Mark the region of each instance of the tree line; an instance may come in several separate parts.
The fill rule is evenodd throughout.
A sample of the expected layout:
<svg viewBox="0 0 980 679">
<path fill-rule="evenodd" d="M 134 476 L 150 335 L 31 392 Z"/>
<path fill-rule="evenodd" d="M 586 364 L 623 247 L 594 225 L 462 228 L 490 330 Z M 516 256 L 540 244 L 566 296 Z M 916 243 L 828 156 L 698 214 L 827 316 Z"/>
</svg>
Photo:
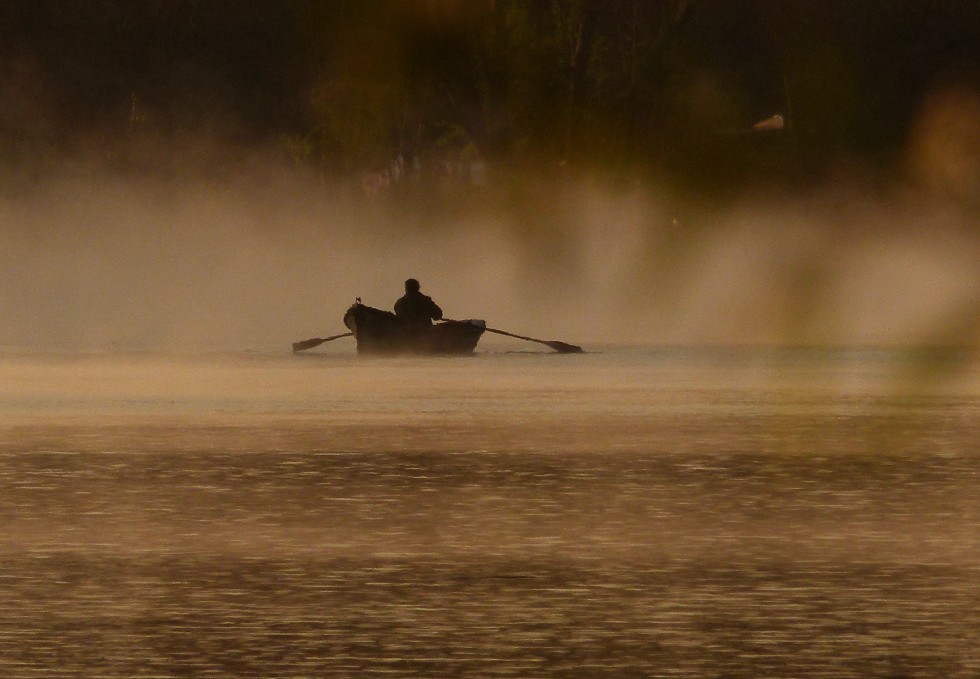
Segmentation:
<svg viewBox="0 0 980 679">
<path fill-rule="evenodd" d="M 599 166 L 625 175 L 644 174 L 709 186 L 761 176 L 807 178 L 854 160 L 886 173 L 901 152 L 926 96 L 949 83 L 980 89 L 980 4 L 974 0 L 818 0 L 796 3 L 771 0 L 133 0 L 5 0 L 0 13 L 0 163 L 43 165 L 97 146 L 122 154 L 135 140 L 204 133 L 229 145 L 271 144 L 295 162 L 341 175 L 379 168 L 394 160 L 467 153 L 493 163 L 512 165 Z M 755 124 L 778 115 L 778 124 L 764 134 L 751 132 Z"/>
</svg>

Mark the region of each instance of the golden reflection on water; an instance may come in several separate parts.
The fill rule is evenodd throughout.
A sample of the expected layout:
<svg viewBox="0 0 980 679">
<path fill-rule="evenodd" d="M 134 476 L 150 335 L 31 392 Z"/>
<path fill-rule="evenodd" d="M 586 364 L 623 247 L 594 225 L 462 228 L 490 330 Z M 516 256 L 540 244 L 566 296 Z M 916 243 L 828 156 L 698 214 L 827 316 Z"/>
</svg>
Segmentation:
<svg viewBox="0 0 980 679">
<path fill-rule="evenodd" d="M 896 357 L 887 353 L 624 351 L 582 356 L 489 354 L 461 360 L 362 361 L 344 354 L 299 359 L 265 355 L 190 357 L 0 357 L 0 669 L 6 677 L 261 676 L 644 676 L 973 677 L 980 673 L 980 546 L 978 540 L 980 389 L 974 372 L 920 394 L 906 389 Z"/>
</svg>

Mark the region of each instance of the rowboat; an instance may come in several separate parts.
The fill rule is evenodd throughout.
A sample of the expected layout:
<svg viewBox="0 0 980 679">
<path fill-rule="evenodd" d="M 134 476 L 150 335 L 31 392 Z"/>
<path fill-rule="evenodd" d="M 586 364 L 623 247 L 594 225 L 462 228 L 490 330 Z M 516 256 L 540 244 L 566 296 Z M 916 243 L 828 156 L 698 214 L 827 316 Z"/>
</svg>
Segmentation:
<svg viewBox="0 0 980 679">
<path fill-rule="evenodd" d="M 346 311 L 343 318 L 344 324 L 354 335 L 358 354 L 402 354 L 463 355 L 473 353 L 481 337 L 487 329 L 484 320 L 451 320 L 432 325 L 411 325 L 391 312 L 374 308 L 357 302 Z"/>
<path fill-rule="evenodd" d="M 400 354 L 461 355 L 472 354 L 482 335 L 487 332 L 540 344 L 548 347 L 559 354 L 580 354 L 585 352 L 580 346 L 557 340 L 543 340 L 490 327 L 482 320 L 452 320 L 444 319 L 437 325 L 416 325 L 407 322 L 393 313 L 364 305 L 358 300 L 344 314 L 343 322 L 350 332 L 324 337 L 316 337 L 292 343 L 293 354 L 308 350 L 337 339 L 354 336 L 357 344 L 357 351 L 361 354 L 391 355 Z"/>
</svg>

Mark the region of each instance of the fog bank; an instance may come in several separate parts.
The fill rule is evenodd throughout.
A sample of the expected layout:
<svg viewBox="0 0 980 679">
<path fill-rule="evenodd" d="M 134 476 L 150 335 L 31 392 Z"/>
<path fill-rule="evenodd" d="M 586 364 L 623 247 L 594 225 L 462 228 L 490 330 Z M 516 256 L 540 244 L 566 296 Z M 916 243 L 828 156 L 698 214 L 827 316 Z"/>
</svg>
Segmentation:
<svg viewBox="0 0 980 679">
<path fill-rule="evenodd" d="M 722 211 L 684 207 L 645 188 L 616 186 L 595 177 L 536 180 L 523 203 L 499 188 L 474 189 L 461 210 L 432 212 L 411 202 L 367 197 L 333 185 L 308 171 L 266 165 L 261 171 L 215 179 L 135 178 L 110 172 L 52 179 L 0 200 L 0 345 L 6 349 L 55 351 L 244 349 L 273 350 L 305 337 L 343 332 L 342 313 L 358 297 L 371 306 L 391 308 L 407 276 L 417 277 L 451 318 L 485 318 L 491 326 L 536 336 L 594 343 L 778 343 L 867 344 L 976 343 L 980 274 L 980 237 L 968 208 L 923 194 L 882 194 L 833 188 L 793 198 L 749 197 Z"/>
</svg>

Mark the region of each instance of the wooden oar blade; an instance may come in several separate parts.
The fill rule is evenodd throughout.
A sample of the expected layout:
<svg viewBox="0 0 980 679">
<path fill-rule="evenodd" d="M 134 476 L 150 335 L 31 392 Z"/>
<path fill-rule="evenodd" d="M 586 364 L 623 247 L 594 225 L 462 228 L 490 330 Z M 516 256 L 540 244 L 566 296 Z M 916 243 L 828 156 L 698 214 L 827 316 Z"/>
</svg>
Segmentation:
<svg viewBox="0 0 980 679">
<path fill-rule="evenodd" d="M 545 341 L 544 343 L 558 353 L 584 353 L 582 347 L 564 342 L 558 341 Z"/>
<path fill-rule="evenodd" d="M 313 338 L 292 343 L 292 351 L 295 353 L 310 349 L 320 345 L 325 341 L 323 338 Z"/>
<path fill-rule="evenodd" d="M 314 338 L 292 343 L 292 349 L 293 353 L 297 353 L 309 349 L 313 348 L 327 342 L 344 337 L 348 337 L 353 335 L 353 333 L 350 332 L 332 336 L 325 338 Z"/>
</svg>

